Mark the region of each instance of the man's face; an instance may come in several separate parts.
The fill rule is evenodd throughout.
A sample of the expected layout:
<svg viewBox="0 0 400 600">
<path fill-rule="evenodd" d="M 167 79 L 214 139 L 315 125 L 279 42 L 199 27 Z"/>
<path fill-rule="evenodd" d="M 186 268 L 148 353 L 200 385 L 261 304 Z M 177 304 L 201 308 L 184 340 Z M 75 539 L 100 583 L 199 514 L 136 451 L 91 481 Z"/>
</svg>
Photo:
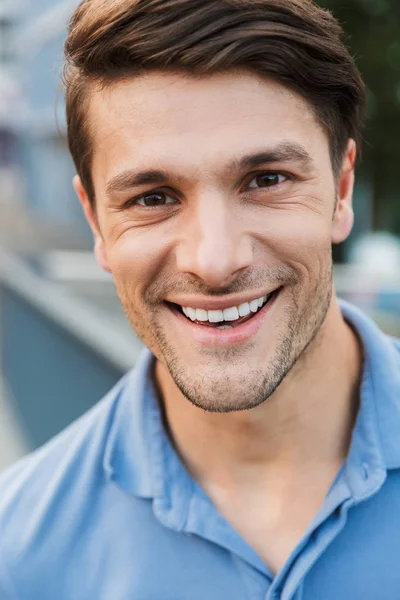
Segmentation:
<svg viewBox="0 0 400 600">
<path fill-rule="evenodd" d="M 207 410 L 226 411 L 255 407 L 271 395 L 317 333 L 329 309 L 332 295 L 331 264 L 331 243 L 347 236 L 350 225 L 344 226 L 342 200 L 335 214 L 336 193 L 327 137 L 305 101 L 277 83 L 261 81 L 251 74 L 235 73 L 197 79 L 173 74 L 151 74 L 115 84 L 93 95 L 89 112 L 94 133 L 93 178 L 96 196 L 97 224 L 86 209 L 97 240 L 97 254 L 103 266 L 112 272 L 121 302 L 134 329 L 170 374 L 178 387 L 191 402 Z"/>
</svg>

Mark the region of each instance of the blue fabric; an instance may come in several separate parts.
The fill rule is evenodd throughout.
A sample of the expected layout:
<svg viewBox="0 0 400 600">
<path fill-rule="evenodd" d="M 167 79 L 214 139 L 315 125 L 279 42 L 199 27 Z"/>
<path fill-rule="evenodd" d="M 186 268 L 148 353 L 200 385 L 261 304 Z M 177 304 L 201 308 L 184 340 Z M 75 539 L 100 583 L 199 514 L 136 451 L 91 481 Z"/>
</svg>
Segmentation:
<svg viewBox="0 0 400 600">
<path fill-rule="evenodd" d="M 358 332 L 363 342 L 365 356 L 360 407 L 347 459 L 327 495 L 322 508 L 278 575 L 274 579 L 258 555 L 232 528 L 217 511 L 210 500 L 188 474 L 175 453 L 164 431 L 151 374 L 154 357 L 146 350 L 135 368 L 96 406 L 47 444 L 0 475 L 0 599 L 6 600 L 270 600 L 279 598 L 283 600 L 399 600 L 400 590 L 400 344 L 385 335 L 362 313 L 347 303 L 341 302 L 343 314 Z"/>
</svg>

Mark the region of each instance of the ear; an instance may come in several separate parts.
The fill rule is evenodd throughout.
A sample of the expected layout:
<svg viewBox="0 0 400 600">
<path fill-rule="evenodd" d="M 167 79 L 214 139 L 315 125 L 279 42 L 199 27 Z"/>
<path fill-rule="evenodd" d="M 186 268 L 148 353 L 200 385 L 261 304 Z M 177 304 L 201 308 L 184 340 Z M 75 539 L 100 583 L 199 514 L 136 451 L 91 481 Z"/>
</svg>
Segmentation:
<svg viewBox="0 0 400 600">
<path fill-rule="evenodd" d="M 98 224 L 97 216 L 84 188 L 80 178 L 77 174 L 73 179 L 73 185 L 80 201 L 87 221 L 94 237 L 94 252 L 97 260 L 101 267 L 107 272 L 111 272 L 108 262 L 107 253 L 104 240 L 101 234 Z"/>
<path fill-rule="evenodd" d="M 354 221 L 354 216 L 352 202 L 354 183 L 354 172 L 356 157 L 356 145 L 354 140 L 350 139 L 348 143 L 341 170 L 338 177 L 337 188 L 337 194 L 338 194 L 332 229 L 332 243 L 337 244 L 343 242 L 350 234 Z"/>
</svg>

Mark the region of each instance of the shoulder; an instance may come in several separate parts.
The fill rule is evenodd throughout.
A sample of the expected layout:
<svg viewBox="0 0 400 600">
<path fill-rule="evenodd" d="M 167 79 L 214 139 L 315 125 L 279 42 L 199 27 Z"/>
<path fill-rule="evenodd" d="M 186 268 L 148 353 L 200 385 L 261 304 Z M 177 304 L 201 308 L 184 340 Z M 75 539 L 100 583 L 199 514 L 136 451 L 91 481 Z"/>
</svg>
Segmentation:
<svg viewBox="0 0 400 600">
<path fill-rule="evenodd" d="M 45 540 L 49 541 L 53 535 L 64 539 L 73 534 L 69 529 L 72 521 L 70 513 L 74 513 L 74 522 L 79 521 L 79 511 L 83 510 L 94 490 L 100 486 L 104 477 L 103 461 L 104 449 L 118 399 L 125 385 L 125 376 L 103 399 L 81 417 L 39 449 L 29 454 L 0 475 L 0 597 L 13 598 L 10 591 L 5 592 L 7 572 L 5 564 L 17 563 L 35 551 Z"/>
</svg>

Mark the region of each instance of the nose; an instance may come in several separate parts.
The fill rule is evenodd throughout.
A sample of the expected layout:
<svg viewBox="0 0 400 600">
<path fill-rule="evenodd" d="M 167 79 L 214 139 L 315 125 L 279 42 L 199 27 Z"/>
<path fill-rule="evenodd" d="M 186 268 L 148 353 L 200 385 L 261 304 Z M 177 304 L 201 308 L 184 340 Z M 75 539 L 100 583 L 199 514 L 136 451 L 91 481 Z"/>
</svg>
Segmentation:
<svg viewBox="0 0 400 600">
<path fill-rule="evenodd" d="M 182 228 L 180 242 L 176 250 L 177 267 L 180 272 L 192 274 L 209 287 L 215 288 L 227 286 L 237 277 L 238 273 L 251 265 L 253 260 L 253 252 L 250 236 L 245 230 L 243 220 L 238 212 L 233 210 L 228 199 L 210 195 L 199 199 Z"/>
</svg>

